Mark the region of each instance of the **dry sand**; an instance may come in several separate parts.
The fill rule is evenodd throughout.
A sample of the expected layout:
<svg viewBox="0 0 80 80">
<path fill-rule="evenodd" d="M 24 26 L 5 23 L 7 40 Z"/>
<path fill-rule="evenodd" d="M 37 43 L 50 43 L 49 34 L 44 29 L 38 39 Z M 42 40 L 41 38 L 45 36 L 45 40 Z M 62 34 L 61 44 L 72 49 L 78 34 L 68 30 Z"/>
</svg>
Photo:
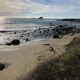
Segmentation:
<svg viewBox="0 0 80 80">
<path fill-rule="evenodd" d="M 27 44 L 16 46 L 8 46 L 10 47 L 6 46 L 0 46 L 0 62 L 3 63 L 7 63 L 10 65 L 2 71 L 0 71 L 0 80 L 17 80 L 17 78 L 19 78 L 24 75 L 24 76 L 28 74 L 27 73 L 34 69 L 35 67 L 36 66 L 41 62 L 50 58 L 55 58 L 63 54 L 64 50 L 65 52 L 64 46 L 69 43 L 70 43 L 71 40 L 75 37 L 80 35 L 80 34 L 75 34 L 74 36 L 66 35 L 61 39 L 53 39 L 51 38 L 46 41 L 38 42 L 34 43 L 32 42 Z M 56 53 L 49 51 L 49 48 L 50 46 L 54 48 L 55 52 Z M 45 44 L 51 44 L 49 45 L 43 45 Z"/>
</svg>

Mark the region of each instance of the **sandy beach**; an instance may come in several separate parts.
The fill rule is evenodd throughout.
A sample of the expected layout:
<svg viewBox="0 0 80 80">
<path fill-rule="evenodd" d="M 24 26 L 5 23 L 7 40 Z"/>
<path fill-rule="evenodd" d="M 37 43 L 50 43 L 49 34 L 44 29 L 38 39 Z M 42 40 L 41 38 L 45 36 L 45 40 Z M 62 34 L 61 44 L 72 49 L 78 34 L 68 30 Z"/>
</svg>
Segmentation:
<svg viewBox="0 0 80 80">
<path fill-rule="evenodd" d="M 0 80 L 31 80 L 32 77 L 32 80 L 80 80 L 80 44 L 80 0 L 0 0 Z"/>
<path fill-rule="evenodd" d="M 48 40 L 44 41 L 31 42 L 27 44 L 26 42 L 26 44 L 22 44 L 18 46 L 0 46 L 0 63 L 6 63 L 8 64 L 8 68 L 7 66 L 4 70 L 0 71 L 0 80 L 16 80 L 20 78 L 22 76 L 24 76 L 28 74 L 28 72 L 29 72 L 35 68 L 39 63 L 49 59 L 51 58 L 55 58 L 63 54 L 64 50 L 65 52 L 64 46 L 69 43 L 70 43 L 73 38 L 79 36 L 80 34 L 78 33 L 77 33 L 72 36 L 69 35 L 71 34 L 63 36 L 63 38 L 59 39 L 49 38 Z M 49 51 L 49 47 L 53 47 L 55 51 L 55 53 L 51 51 Z M 48 44 L 50 45 L 45 45 Z"/>
</svg>

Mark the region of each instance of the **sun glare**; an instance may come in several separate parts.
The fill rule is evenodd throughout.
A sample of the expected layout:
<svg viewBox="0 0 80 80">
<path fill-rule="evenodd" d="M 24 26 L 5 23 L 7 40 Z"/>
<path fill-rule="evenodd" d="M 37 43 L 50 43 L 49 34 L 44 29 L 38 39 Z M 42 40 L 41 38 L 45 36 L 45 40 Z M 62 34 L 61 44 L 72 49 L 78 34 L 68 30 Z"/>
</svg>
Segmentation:
<svg viewBox="0 0 80 80">
<path fill-rule="evenodd" d="M 0 17 L 0 24 L 4 23 L 5 18 L 4 17 Z M 1 24 L 0 26 L 0 30 L 3 30 L 4 28 Z"/>
</svg>

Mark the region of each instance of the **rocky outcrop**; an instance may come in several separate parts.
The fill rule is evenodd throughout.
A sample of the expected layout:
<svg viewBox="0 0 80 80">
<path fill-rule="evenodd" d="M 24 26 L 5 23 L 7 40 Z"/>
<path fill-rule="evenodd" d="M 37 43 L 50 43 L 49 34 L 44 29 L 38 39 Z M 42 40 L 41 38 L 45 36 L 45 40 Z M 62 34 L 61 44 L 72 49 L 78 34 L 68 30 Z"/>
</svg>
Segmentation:
<svg viewBox="0 0 80 80">
<path fill-rule="evenodd" d="M 41 17 L 37 18 L 39 19 L 43 19 L 42 15 Z"/>
<path fill-rule="evenodd" d="M 15 45 L 19 45 L 20 44 L 20 40 L 16 39 L 10 42 L 12 43 L 10 44 Z"/>
<path fill-rule="evenodd" d="M 20 44 L 20 40 L 16 39 L 12 40 L 11 42 L 7 42 L 6 45 L 10 46 L 11 45 L 19 45 Z"/>
</svg>

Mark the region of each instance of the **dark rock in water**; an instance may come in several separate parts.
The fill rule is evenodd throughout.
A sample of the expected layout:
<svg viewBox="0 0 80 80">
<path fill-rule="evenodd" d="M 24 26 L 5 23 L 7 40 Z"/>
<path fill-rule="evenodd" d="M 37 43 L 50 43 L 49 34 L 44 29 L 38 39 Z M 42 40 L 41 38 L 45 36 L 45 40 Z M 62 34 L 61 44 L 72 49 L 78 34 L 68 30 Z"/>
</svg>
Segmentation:
<svg viewBox="0 0 80 80">
<path fill-rule="evenodd" d="M 53 35 L 53 38 L 59 38 L 59 36 L 60 35 L 57 34 Z"/>
<path fill-rule="evenodd" d="M 7 42 L 6 45 L 10 46 L 12 44 L 9 42 Z"/>
<path fill-rule="evenodd" d="M 27 41 L 29 41 L 28 37 L 26 40 Z"/>
<path fill-rule="evenodd" d="M 38 28 L 38 30 L 41 30 L 41 28 Z"/>
<path fill-rule="evenodd" d="M 15 31 L 14 34 L 17 34 Z"/>
<path fill-rule="evenodd" d="M 15 45 L 19 45 L 20 44 L 20 40 L 16 39 L 10 42 L 12 43 L 10 44 Z"/>
<path fill-rule="evenodd" d="M 4 45 L 9 45 L 7 46 L 14 45 L 19 45 L 20 44 L 20 40 L 16 39 L 10 42 L 8 42 Z"/>
<path fill-rule="evenodd" d="M 0 64 L 0 70 L 3 71 L 1 70 L 5 69 L 5 64 L 1 63 Z"/>
<path fill-rule="evenodd" d="M 41 31 L 38 33 L 43 33 Z"/>
<path fill-rule="evenodd" d="M 39 19 L 43 19 L 42 15 L 41 17 L 37 18 Z"/>
<path fill-rule="evenodd" d="M 23 35 L 19 36 L 22 37 L 23 37 Z"/>
<path fill-rule="evenodd" d="M 59 28 L 63 28 L 63 25 L 59 25 Z"/>
</svg>

